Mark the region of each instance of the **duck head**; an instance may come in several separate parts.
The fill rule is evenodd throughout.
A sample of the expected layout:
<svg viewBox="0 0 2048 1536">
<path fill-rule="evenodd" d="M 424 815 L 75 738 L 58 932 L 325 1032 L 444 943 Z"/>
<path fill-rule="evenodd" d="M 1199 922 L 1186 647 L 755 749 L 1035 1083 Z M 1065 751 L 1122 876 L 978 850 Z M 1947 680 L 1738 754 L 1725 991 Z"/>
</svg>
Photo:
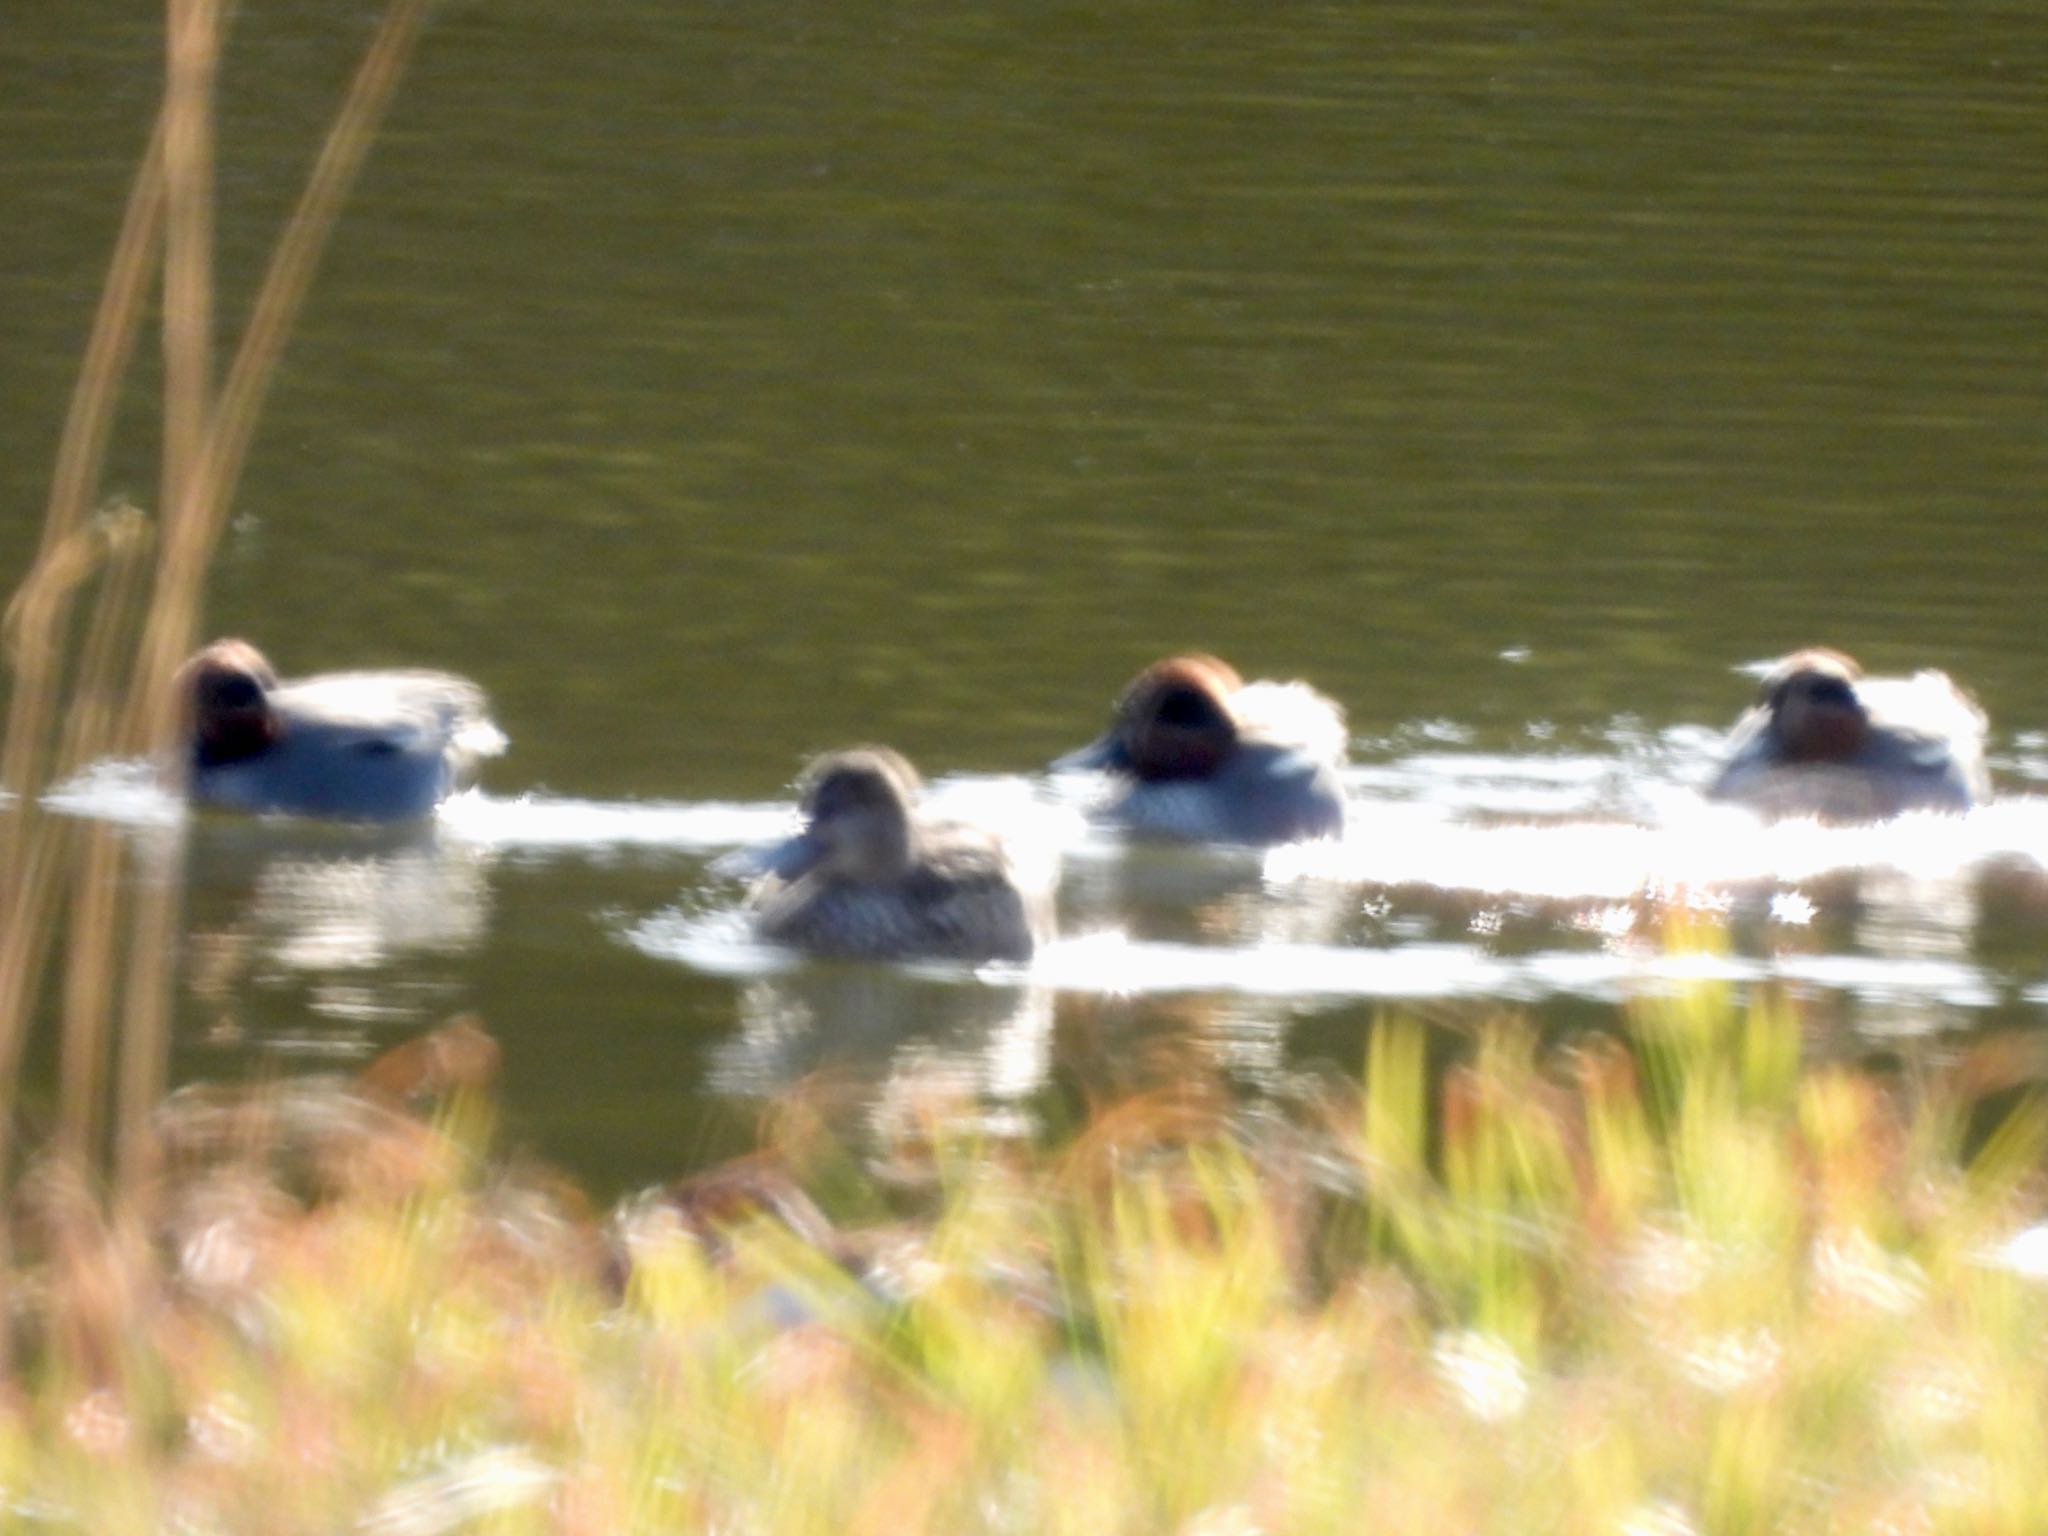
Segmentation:
<svg viewBox="0 0 2048 1536">
<path fill-rule="evenodd" d="M 1244 684 L 1235 670 L 1218 658 L 1200 653 L 1169 657 L 1146 668 L 1131 681 L 1117 703 L 1109 730 L 1094 742 L 1053 762 L 1054 770 L 1095 769 L 1152 781 L 1207 778 L 1215 773 L 1238 745 L 1240 725 L 1231 700 Z"/>
<path fill-rule="evenodd" d="M 760 869 L 790 882 L 814 870 L 869 883 L 899 878 L 912 868 L 917 854 L 916 804 L 922 792 L 921 778 L 908 760 L 889 748 L 870 746 L 831 752 L 812 761 L 798 783 L 806 825 L 800 833 L 762 854 Z"/>
<path fill-rule="evenodd" d="M 1836 650 L 1817 648 L 1795 652 L 1777 663 L 1761 681 L 1757 703 L 1770 713 L 1770 730 L 1786 761 L 1797 763 L 1846 762 L 1863 749 L 1869 736 L 1870 718 L 1856 686 L 1862 670 L 1852 658 Z"/>
<path fill-rule="evenodd" d="M 283 727 L 267 696 L 279 681 L 268 660 L 252 645 L 238 638 L 215 640 L 184 662 L 173 682 L 183 702 L 194 747 L 194 762 L 201 767 L 219 766 L 256 757 L 278 741 Z"/>
</svg>

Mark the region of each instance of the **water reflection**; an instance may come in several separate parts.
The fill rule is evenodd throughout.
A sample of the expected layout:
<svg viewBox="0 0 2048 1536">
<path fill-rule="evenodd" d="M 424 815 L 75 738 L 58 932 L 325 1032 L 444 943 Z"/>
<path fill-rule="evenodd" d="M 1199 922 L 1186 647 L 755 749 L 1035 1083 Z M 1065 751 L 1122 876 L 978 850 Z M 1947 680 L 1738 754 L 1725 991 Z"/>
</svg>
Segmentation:
<svg viewBox="0 0 2048 1536">
<path fill-rule="evenodd" d="M 1270 1022 L 1301 1006 L 1365 999 L 1485 996 L 1527 1002 L 1568 993 L 1610 1002 L 1705 980 L 1782 983 L 1856 997 L 1876 1037 L 1960 1027 L 1999 995 L 1974 953 L 1988 868 L 2007 890 L 2048 827 L 2048 802 L 2011 802 L 1962 817 L 1912 816 L 1878 827 L 1843 828 L 1793 822 L 1767 826 L 1746 813 L 1693 802 L 1664 826 L 1519 819 L 1478 807 L 1460 789 L 1432 805 L 1366 807 L 1345 842 L 1295 846 L 1270 853 L 1119 844 L 1085 836 L 1070 850 L 1062 893 L 1062 934 L 1022 974 L 1055 992 L 1136 995 L 1203 993 L 1274 1001 Z M 792 958 L 748 940 L 734 912 L 717 908 L 663 912 L 631 926 L 634 947 L 711 973 L 747 976 L 794 965 Z M 1670 915 L 1689 912 L 1728 932 L 1726 953 L 1673 952 L 1666 931 Z M 1490 761 L 1446 777 L 1456 787 L 1499 774 Z M 1000 987 L 1018 979 L 1011 968 L 984 973 Z"/>
<path fill-rule="evenodd" d="M 740 1110 L 805 1092 L 832 1097 L 841 1126 L 866 1134 L 942 1099 L 949 1120 L 1001 1135 L 1037 1125 L 1068 1082 L 1146 1086 L 1193 1073 L 1279 1097 L 1317 1051 L 1349 1070 L 1363 1026 L 1389 1002 L 1437 1017 L 1513 1003 L 1550 1018 L 1707 982 L 1788 990 L 1836 1049 L 1892 1048 L 2047 1005 L 2048 798 L 2017 794 L 1961 817 L 1911 816 L 1868 828 L 1777 822 L 1701 801 L 1696 786 L 1712 737 L 1618 729 L 1607 752 L 1462 752 L 1436 731 L 1350 770 L 1351 829 L 1344 841 L 1259 851 L 1131 843 L 1086 827 L 1059 786 L 1015 777 L 959 776 L 933 785 L 934 802 L 1000 827 L 1047 863 L 1064 861 L 1059 936 L 1024 966 L 906 966 L 812 963 L 751 937 L 742 884 L 711 857 L 793 827 L 788 802 L 604 802 L 542 795 L 459 797 L 419 828 L 374 830 L 204 818 L 188 822 L 138 770 L 101 770 L 62 792 L 66 809 L 119 821 L 166 854 L 185 825 L 187 1039 L 203 1076 L 221 1072 L 224 1051 L 356 1053 L 462 1008 L 477 1008 L 507 1040 L 511 1094 L 537 1074 L 553 1103 L 588 1079 Z M 580 945 L 595 933 L 622 971 L 589 1001 L 572 978 L 537 1003 L 493 981 L 500 949 Z M 587 1129 L 578 1132 L 672 1146 L 642 1127 Z M 1672 948 L 1673 919 L 1719 948 Z M 574 889 L 574 911 L 550 905 L 551 893 Z"/>
<path fill-rule="evenodd" d="M 991 821 L 1048 861 L 1065 856 L 1060 938 L 1030 968 L 993 967 L 975 983 L 911 991 L 888 1006 L 841 981 L 851 1043 L 896 1005 L 926 1026 L 949 1005 L 961 1009 L 963 1035 L 992 1031 L 976 997 L 1018 986 L 1114 995 L 1201 992 L 1291 1000 L 1490 995 L 1523 1001 L 1570 991 L 1605 1000 L 1707 974 L 1739 981 L 1780 980 L 1853 994 L 1874 1037 L 1958 1027 L 2002 994 L 1977 952 L 1987 904 L 2025 930 L 1996 952 L 2008 964 L 2034 942 L 2023 912 L 2041 906 L 2048 800 L 2016 795 L 1962 817 L 1916 815 L 1865 828 L 1761 821 L 1743 810 L 1705 805 L 1690 786 L 1697 765 L 1664 743 L 1675 773 L 1641 774 L 1627 746 L 1608 756 L 1453 754 L 1440 746 L 1353 770 L 1353 831 L 1342 841 L 1254 851 L 1129 844 L 1085 829 L 1056 792 L 1020 779 L 961 779 L 934 786 L 934 801 Z M 415 1021 L 448 1000 L 447 965 L 486 939 L 492 862 L 614 857 L 622 850 L 692 859 L 789 828 L 787 804 L 602 803 L 542 796 L 501 799 L 470 793 L 421 828 L 376 831 L 201 819 L 189 829 L 193 987 L 221 1038 L 237 1030 L 232 1001 L 246 987 L 298 993 L 315 1016 L 337 1021 Z M 792 957 L 750 939 L 738 911 L 739 885 L 683 867 L 681 903 L 615 926 L 638 951 L 744 981 L 793 971 Z M 129 822 L 150 837 L 163 823 L 163 797 L 128 771 L 104 771 L 64 790 L 66 808 Z M 1730 922 L 1731 953 L 1705 958 L 1665 953 L 1663 915 L 1687 909 Z M 1604 786 L 1626 777 L 1657 819 L 1615 820 Z M 770 993 L 752 990 L 761 1043 L 788 1037 Z M 761 1064 L 730 1079 L 788 1076 Z"/>
<path fill-rule="evenodd" d="M 439 835 L 433 826 L 379 831 L 204 819 L 189 827 L 186 845 L 188 988 L 203 1020 L 202 1037 L 217 1044 L 246 1039 L 251 995 L 290 1000 L 305 1010 L 295 1035 L 266 1030 L 266 1046 L 282 1049 L 348 1049 L 358 1044 L 365 1026 L 422 1025 L 448 1011 L 460 997 L 460 959 L 483 943 L 490 917 L 489 855 L 474 845 Z"/>
<path fill-rule="evenodd" d="M 1356 927 L 1357 892 L 1346 883 L 1307 876 L 1268 879 L 1265 856 L 1253 850 L 1148 843 L 1122 844 L 1091 837 L 1068 858 L 1061 893 L 1061 933 L 1075 938 L 1110 932 L 1131 939 L 1249 948 L 1272 944 L 1333 945 Z"/>
<path fill-rule="evenodd" d="M 1996 1000 L 1996 989 L 1974 960 L 1973 950 L 1979 905 L 1979 880 L 1968 870 L 1924 871 L 1878 865 L 1858 872 L 1845 905 L 1852 923 L 1852 948 L 1860 955 L 1884 958 L 1885 981 L 1852 988 L 1858 999 L 1857 1028 L 1865 1038 L 1877 1042 L 1963 1029 Z"/>
<path fill-rule="evenodd" d="M 710 1082 L 720 1092 L 770 1099 L 820 1075 L 861 1082 L 878 1115 L 910 1096 L 935 1093 L 1001 1110 L 1004 1127 L 1015 1129 L 1017 1106 L 1045 1084 L 1051 1061 L 1053 995 L 1044 987 L 1006 984 L 980 985 L 877 966 L 823 963 L 791 974 L 748 982 L 738 990 L 738 1030 L 712 1052 Z"/>
</svg>

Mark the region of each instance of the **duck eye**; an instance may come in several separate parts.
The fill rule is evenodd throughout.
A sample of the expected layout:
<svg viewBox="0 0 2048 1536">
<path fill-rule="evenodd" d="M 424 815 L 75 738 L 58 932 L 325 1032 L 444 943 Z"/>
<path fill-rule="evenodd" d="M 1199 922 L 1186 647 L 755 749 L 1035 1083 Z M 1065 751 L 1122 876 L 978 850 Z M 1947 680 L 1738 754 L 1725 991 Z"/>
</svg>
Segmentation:
<svg viewBox="0 0 2048 1536">
<path fill-rule="evenodd" d="M 1192 688 L 1181 687 L 1168 690 L 1160 699 L 1156 717 L 1162 724 L 1186 728 L 1202 727 L 1213 723 L 1216 718 L 1216 710 L 1211 700 L 1202 691 Z"/>
<path fill-rule="evenodd" d="M 236 673 L 215 678 L 207 691 L 207 700 L 211 707 L 223 711 L 247 711 L 261 709 L 264 701 L 261 687 L 255 679 L 245 674 Z"/>
<path fill-rule="evenodd" d="M 856 777 L 843 773 L 835 773 L 818 785 L 811 798 L 810 809 L 813 817 L 828 818 L 845 814 L 857 809 L 865 802 L 875 798 L 869 787 Z"/>
<path fill-rule="evenodd" d="M 1847 680 L 1833 677 L 1823 677 L 1813 680 L 1807 691 L 1810 699 L 1816 702 L 1853 708 L 1856 702 L 1853 688 Z"/>
</svg>

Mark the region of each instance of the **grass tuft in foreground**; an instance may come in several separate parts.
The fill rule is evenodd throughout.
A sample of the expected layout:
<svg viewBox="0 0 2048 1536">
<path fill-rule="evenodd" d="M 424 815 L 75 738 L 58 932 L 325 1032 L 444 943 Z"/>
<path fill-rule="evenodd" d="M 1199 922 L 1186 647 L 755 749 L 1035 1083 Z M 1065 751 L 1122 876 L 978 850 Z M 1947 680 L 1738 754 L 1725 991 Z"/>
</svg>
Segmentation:
<svg viewBox="0 0 2048 1536">
<path fill-rule="evenodd" d="M 1703 992 L 1637 1010 L 1624 1034 L 1544 1057 L 1513 1020 L 1484 1031 L 1458 1067 L 1433 1080 L 1420 1028 L 1392 1021 L 1374 1031 L 1363 1084 L 1292 1130 L 1180 1104 L 1122 1105 L 1054 1151 L 980 1146 L 939 1119 L 889 1158 L 900 1187 L 855 1189 L 863 1225 L 835 1227 L 805 1189 L 849 1189 L 851 1169 L 764 1154 L 636 1199 L 601 1221 L 557 1178 L 494 1158 L 483 1076 L 494 1053 L 473 1030 L 345 1084 L 283 1084 L 258 1095 L 188 1090 L 164 1110 L 165 1169 L 151 1232 L 129 1230 L 53 1166 L 26 1183 L 15 1211 L 17 1377 L 0 1407 L 0 1493 L 12 1521 L 99 1532 L 888 1532 L 1568 1532 L 2035 1531 L 2048 1527 L 2048 1308 L 2038 1287 L 1990 1257 L 2037 1210 L 2044 1121 L 1987 1045 L 1932 1082 L 1898 1083 L 1839 1066 L 1801 1067 L 1798 1023 L 1786 1008 Z M 399 1106 L 418 1088 L 446 1088 L 428 1119 Z"/>
</svg>

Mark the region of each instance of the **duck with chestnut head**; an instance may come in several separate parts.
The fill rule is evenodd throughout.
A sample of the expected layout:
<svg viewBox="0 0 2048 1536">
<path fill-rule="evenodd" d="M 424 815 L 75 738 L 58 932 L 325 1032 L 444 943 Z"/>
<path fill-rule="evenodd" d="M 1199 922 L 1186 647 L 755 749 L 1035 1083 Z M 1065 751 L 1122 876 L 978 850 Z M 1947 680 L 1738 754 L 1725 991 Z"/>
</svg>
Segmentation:
<svg viewBox="0 0 2048 1536">
<path fill-rule="evenodd" d="M 191 803 L 208 808 L 347 821 L 395 823 L 429 816 L 443 798 L 466 783 L 480 760 L 503 750 L 506 740 L 488 718 L 485 695 L 475 684 L 451 674 L 421 670 L 341 672 L 282 681 L 262 653 L 243 639 L 222 639 L 203 648 L 181 667 L 175 681 L 183 710 L 185 745 L 177 771 Z"/>
<path fill-rule="evenodd" d="M 798 784 L 805 826 L 790 839 L 749 856 L 736 866 L 760 874 L 749 898 L 752 926 L 761 938 L 814 954 L 869 959 L 948 959 L 973 963 L 1028 959 L 1052 928 L 1050 891 L 1027 888 L 998 838 L 980 827 L 930 817 L 921 809 L 922 779 L 905 757 L 886 747 L 866 746 L 824 754 L 809 765 Z"/>
<path fill-rule="evenodd" d="M 1984 759 L 1985 715 L 1943 672 L 1925 670 L 1907 678 L 1868 678 L 1852 658 L 1838 651 L 1816 647 L 1784 656 L 1763 676 L 1755 703 L 1732 728 L 1721 768 L 1707 790 L 1709 798 L 1742 802 L 1773 818 L 1808 816 L 1840 824 L 1884 820 L 1909 811 L 1964 812 L 1990 798 L 1990 785 Z"/>
<path fill-rule="evenodd" d="M 1053 762 L 1053 771 L 1096 770 L 1107 776 L 1109 789 L 1092 810 L 1097 819 L 1137 835 L 1192 842 L 1268 845 L 1341 835 L 1346 821 L 1340 773 L 1346 743 L 1342 713 L 1331 700 L 1302 683 L 1244 682 L 1232 667 L 1212 655 L 1184 654 L 1163 659 L 1138 673 L 1117 701 L 1109 728 L 1100 739 Z"/>
</svg>

